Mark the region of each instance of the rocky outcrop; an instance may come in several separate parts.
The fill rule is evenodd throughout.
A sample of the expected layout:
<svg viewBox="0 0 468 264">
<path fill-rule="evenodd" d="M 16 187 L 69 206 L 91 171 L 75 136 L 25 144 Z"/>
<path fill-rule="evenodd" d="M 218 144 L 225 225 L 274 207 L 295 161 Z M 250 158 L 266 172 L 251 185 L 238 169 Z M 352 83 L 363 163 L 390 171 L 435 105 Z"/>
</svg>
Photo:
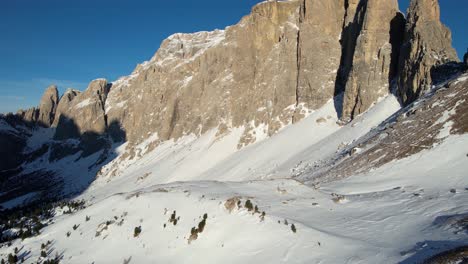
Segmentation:
<svg viewBox="0 0 468 264">
<path fill-rule="evenodd" d="M 294 1 L 272 1 L 260 3 L 253 8 L 251 14 L 243 18 L 238 24 L 223 31 L 203 32 L 191 34 L 176 34 L 165 40 L 156 54 L 151 60 L 137 67 L 133 74 L 114 83 L 105 106 L 109 122 L 116 121 L 122 125 L 130 142 L 137 143 L 156 133 L 160 140 L 175 139 L 188 134 L 200 135 L 211 129 L 217 129 L 220 135 L 236 127 L 245 128 L 238 147 L 255 142 L 259 136 L 273 134 L 284 126 L 301 119 L 310 111 L 320 107 L 333 98 L 337 73 L 340 66 L 341 50 L 340 38 L 345 14 L 345 0 L 322 1 L 300 0 Z"/>
<path fill-rule="evenodd" d="M 81 93 L 80 91 L 69 88 L 63 95 L 60 99 L 56 112 L 52 126 L 57 127 L 59 121 L 62 114 L 66 114 L 71 108 L 72 104 L 72 100 L 76 98 L 75 97 Z"/>
<path fill-rule="evenodd" d="M 237 25 L 221 30 L 188 34 L 175 34 L 163 42 L 160 48 L 151 60 L 138 66 L 132 74 L 115 82 L 105 107 L 109 120 L 120 124 L 126 132 L 130 142 L 138 143 L 155 134 L 159 140 L 175 139 L 190 134 L 200 135 L 211 129 L 216 129 L 222 134 L 236 127 L 244 128 L 244 133 L 239 143 L 239 147 L 255 142 L 259 136 L 273 134 L 281 128 L 303 118 L 309 112 L 322 106 L 343 91 L 342 119 L 347 121 L 369 109 L 379 98 L 388 94 L 397 75 L 405 24 L 404 16 L 399 12 L 397 0 L 386 1 L 368 0 L 297 0 L 293 1 L 269 1 L 258 4 L 252 10 L 251 14 L 243 18 Z M 422 5 L 413 3 L 412 7 Z"/>
<path fill-rule="evenodd" d="M 107 127 L 107 121 L 104 109 L 104 106 L 110 86 L 105 79 L 99 79 L 91 82 L 88 87 L 83 93 L 79 93 L 70 89 L 61 103 L 56 122 L 56 130 L 54 138 L 58 140 L 70 138 L 76 138 L 86 133 L 92 133 L 100 135 L 105 134 Z"/>
<path fill-rule="evenodd" d="M 464 55 L 463 59 L 465 66 L 467 66 L 468 68 L 468 49 L 467 51 Z"/>
<path fill-rule="evenodd" d="M 352 67 L 347 80 L 345 88 L 342 119 L 348 121 L 367 110 L 376 102 L 379 97 L 383 97 L 389 93 L 391 81 L 396 75 L 399 48 L 401 44 L 401 38 L 397 37 L 403 32 L 404 22 L 404 16 L 399 12 L 397 0 L 390 0 L 386 1 L 376 0 L 369 0 L 363 4 L 354 20 L 355 27 L 352 31 L 356 31 L 356 27 L 360 28 L 354 51 L 352 62 Z M 349 41 L 353 42 L 352 35 Z M 362 22 L 362 26 L 358 25 Z"/>
<path fill-rule="evenodd" d="M 55 115 L 59 101 L 59 97 L 57 87 L 54 85 L 50 85 L 45 91 L 37 108 L 35 107 L 26 110 L 22 110 L 17 111 L 16 116 L 20 118 L 26 125 L 33 126 L 38 125 L 46 127 L 50 127 L 54 121 Z"/>
<path fill-rule="evenodd" d="M 45 126 L 46 127 L 50 127 L 53 123 L 56 110 L 57 106 L 58 106 L 59 98 L 57 86 L 53 85 L 47 88 L 41 99 L 39 107 L 39 114 L 37 122 L 41 125 Z"/>
<path fill-rule="evenodd" d="M 295 120 L 299 120 L 302 118 L 303 106 L 307 109 L 317 109 L 334 96 L 335 90 L 336 73 L 339 71 L 342 49 L 340 42 L 345 15 L 345 0 L 332 0 L 324 1 L 306 0 L 301 4 L 299 17 L 300 27 L 298 33 L 298 52 L 297 50 L 298 69 L 296 98 L 297 106 Z"/>
<path fill-rule="evenodd" d="M 39 111 L 39 109 L 37 109 L 34 107 L 31 108 L 26 110 L 20 109 L 17 113 L 16 115 L 26 122 L 26 124 L 31 125 L 35 125 L 38 119 Z"/>
<path fill-rule="evenodd" d="M 259 133 L 272 134 L 280 128 L 291 122 L 298 104 L 296 96 L 298 60 L 297 60 L 300 1 L 280 2 L 273 1 L 259 4 L 254 7 L 251 14 L 243 18 L 238 25 L 222 30 L 189 34 L 176 34 L 164 41 L 156 54 L 150 61 L 139 66 L 131 76 L 121 79 L 113 84 L 106 106 L 109 122 L 117 121 L 123 126 L 131 143 L 137 143 L 156 133 L 161 141 L 190 134 L 200 135 L 211 129 L 217 129 L 221 135 L 234 127 L 244 127 L 245 131 L 239 146 L 253 142 L 258 135 L 254 134 L 254 127 L 263 126 Z"/>
<path fill-rule="evenodd" d="M 458 61 L 457 55 L 451 44 L 451 31 L 440 22 L 440 8 L 437 0 L 412 0 L 409 8 L 405 31 L 404 42 L 401 52 L 399 66 L 399 93 L 404 104 L 410 103 L 431 89 L 432 83 L 431 71 L 437 66 L 453 61 Z"/>
</svg>

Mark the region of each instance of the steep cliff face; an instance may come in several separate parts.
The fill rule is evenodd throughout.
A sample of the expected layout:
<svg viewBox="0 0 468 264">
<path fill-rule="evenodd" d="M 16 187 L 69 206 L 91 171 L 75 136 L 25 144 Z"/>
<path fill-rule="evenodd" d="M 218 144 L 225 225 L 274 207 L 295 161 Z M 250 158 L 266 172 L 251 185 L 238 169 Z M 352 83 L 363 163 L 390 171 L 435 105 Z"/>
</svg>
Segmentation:
<svg viewBox="0 0 468 264">
<path fill-rule="evenodd" d="M 344 0 L 317 1 L 309 0 L 302 1 L 300 12 L 300 29 L 298 33 L 298 49 L 297 56 L 298 60 L 297 93 L 298 112 L 300 113 L 302 105 L 307 109 L 317 109 L 333 97 L 336 89 L 336 77 L 340 66 L 340 62 L 342 54 L 342 47 L 340 43 L 346 8 Z M 299 120 L 304 116 L 299 114 L 295 119 Z"/>
<path fill-rule="evenodd" d="M 71 103 L 74 98 L 81 93 L 80 91 L 72 89 L 68 89 L 63 95 L 60 99 L 59 103 L 58 104 L 56 112 L 52 126 L 57 127 L 59 121 L 62 114 L 67 114 L 67 113 L 71 108 L 72 104 Z"/>
<path fill-rule="evenodd" d="M 395 77 L 399 48 L 401 44 L 401 38 L 397 37 L 402 33 L 404 25 L 404 16 L 399 12 L 397 0 L 382 1 L 378 0 L 368 0 L 362 4 L 357 16 L 354 20 L 359 30 L 352 61 L 352 67 L 346 83 L 342 119 L 348 121 L 370 108 L 372 104 L 376 102 L 378 98 L 389 94 L 391 81 Z M 358 26 L 361 22 L 362 17 L 362 26 Z"/>
<path fill-rule="evenodd" d="M 247 127 L 240 145 L 252 143 L 258 135 L 253 134 L 253 127 L 262 126 L 260 134 L 272 134 L 286 124 L 290 123 L 296 106 L 297 66 L 297 53 L 299 1 L 290 2 L 269 2 L 260 4 L 254 7 L 251 15 L 244 17 L 238 25 L 221 30 L 191 34 L 176 34 L 165 40 L 152 60 L 139 66 L 132 75 L 115 82 L 110 92 L 106 110 L 110 122 L 116 120 L 124 127 L 131 142 L 140 142 L 155 132 L 163 140 L 180 137 L 191 133 L 199 135 L 211 129 L 218 128 L 221 135 L 234 127 Z"/>
<path fill-rule="evenodd" d="M 62 139 L 75 138 L 86 133 L 92 133 L 101 135 L 105 133 L 107 129 L 107 121 L 104 110 L 104 106 L 110 86 L 105 79 L 99 79 L 91 82 L 86 90 L 82 93 L 80 93 L 70 90 L 65 94 L 63 100 L 60 101 L 60 110 L 57 114 L 55 119 L 56 126 L 55 139 Z"/>
<path fill-rule="evenodd" d="M 402 101 L 406 104 L 410 103 L 428 91 L 429 91 L 432 85 L 432 79 L 431 72 L 438 66 L 451 61 L 459 61 L 455 51 L 451 45 L 451 31 L 440 22 L 440 8 L 437 0 L 412 0 L 408 11 L 408 17 L 405 30 L 404 41 L 400 57 L 399 68 L 399 91 Z"/>
<path fill-rule="evenodd" d="M 42 125 L 49 127 L 52 125 L 58 104 L 59 100 L 59 96 L 57 86 L 53 85 L 49 87 L 48 87 L 42 97 L 41 101 L 40 101 L 38 118 L 37 122 L 38 122 Z"/>
</svg>

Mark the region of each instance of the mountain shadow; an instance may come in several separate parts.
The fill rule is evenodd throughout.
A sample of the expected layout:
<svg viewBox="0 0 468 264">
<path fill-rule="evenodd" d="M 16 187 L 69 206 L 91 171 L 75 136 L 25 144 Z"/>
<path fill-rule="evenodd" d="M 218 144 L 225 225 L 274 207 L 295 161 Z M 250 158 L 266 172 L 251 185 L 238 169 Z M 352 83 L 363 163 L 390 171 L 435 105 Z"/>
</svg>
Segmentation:
<svg viewBox="0 0 468 264">
<path fill-rule="evenodd" d="M 73 198 L 82 193 L 96 178 L 96 174 L 100 169 L 118 156 L 116 149 L 127 140 L 126 134 L 119 122 L 114 121 L 106 125 L 105 131 L 101 133 L 87 131 L 82 133 L 74 119 L 61 115 L 57 128 L 47 128 L 36 123 L 28 122 L 15 115 L 2 116 L 0 120 L 10 125 L 18 131 L 0 131 L 0 142 L 2 146 L 0 153 L 0 197 L 0 205 L 6 208 L 21 204 L 25 201 L 40 200 L 50 201 L 65 198 Z M 34 135 L 39 131 L 43 134 L 54 135 L 44 142 L 33 142 L 37 139 Z M 33 150 L 31 145 L 36 146 Z"/>
</svg>

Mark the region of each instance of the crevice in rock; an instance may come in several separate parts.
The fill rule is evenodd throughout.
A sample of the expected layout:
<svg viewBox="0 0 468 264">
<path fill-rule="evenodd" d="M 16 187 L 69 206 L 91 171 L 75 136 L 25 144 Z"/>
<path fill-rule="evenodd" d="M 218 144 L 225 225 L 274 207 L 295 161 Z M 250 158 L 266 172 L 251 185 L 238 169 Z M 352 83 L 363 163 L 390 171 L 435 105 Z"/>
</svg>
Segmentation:
<svg viewBox="0 0 468 264">
<path fill-rule="evenodd" d="M 358 4 L 356 11 L 352 15 L 350 8 L 349 0 L 345 0 L 345 12 L 340 42 L 342 47 L 341 57 L 335 81 L 335 89 L 334 94 L 335 108 L 340 119 L 342 118 L 344 100 L 339 100 L 339 95 L 345 91 L 347 82 L 353 65 L 354 55 L 358 38 L 362 29 L 364 13 L 367 7 L 367 0 L 361 0 Z M 354 15 L 352 21 L 346 24 L 349 17 Z"/>
</svg>

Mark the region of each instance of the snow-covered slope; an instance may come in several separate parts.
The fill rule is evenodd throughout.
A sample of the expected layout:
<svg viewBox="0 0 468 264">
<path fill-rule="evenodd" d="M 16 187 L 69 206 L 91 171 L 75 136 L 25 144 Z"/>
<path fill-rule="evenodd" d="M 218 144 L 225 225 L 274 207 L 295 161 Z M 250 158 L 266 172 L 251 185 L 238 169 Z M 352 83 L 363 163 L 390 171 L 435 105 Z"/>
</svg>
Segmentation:
<svg viewBox="0 0 468 264">
<path fill-rule="evenodd" d="M 73 190 L 92 181 L 87 189 L 76 198 L 86 200 L 87 207 L 71 214 L 58 213 L 40 235 L 0 248 L 0 258 L 5 257 L 17 247 L 27 263 L 46 260 L 40 257 L 42 242 L 51 241 L 46 253 L 51 258 L 57 253 L 64 263 L 334 263 L 418 263 L 438 253 L 467 244 L 466 222 L 468 218 L 468 164 L 467 160 L 468 136 L 463 129 L 464 114 L 457 115 L 466 105 L 464 98 L 467 81 L 464 75 L 414 105 L 402 110 L 393 95 L 382 99 L 372 109 L 348 124 L 339 126 L 333 101 L 313 113 L 299 123 L 286 127 L 270 138 L 263 135 L 261 129 L 256 129 L 256 137 L 262 140 L 239 150 L 238 143 L 244 128 L 240 127 L 223 136 L 212 130 L 200 137 L 187 136 L 175 141 L 165 141 L 153 150 L 150 146 L 159 139 L 154 135 L 134 149 L 139 153 L 130 156 L 125 144 L 115 147 L 115 158 L 99 171 L 93 163 L 101 153 L 87 159 L 76 159 L 80 154 L 48 164 L 56 171 L 67 176 L 64 184 Z M 383 127 L 408 124 L 407 112 L 429 113 L 438 107 L 453 111 L 451 118 L 446 118 L 433 133 L 445 135 L 430 147 L 361 172 L 307 185 L 315 173 L 314 168 L 322 170 L 341 164 L 336 157 L 384 132 Z M 84 172 L 83 178 L 73 180 L 71 170 Z M 35 136 L 42 141 L 47 134 L 43 131 L 37 131 Z M 356 149 L 354 156 L 362 156 L 366 151 Z M 457 131 L 447 130 L 445 123 L 450 123 Z M 247 209 L 249 200 L 258 211 Z"/>
<path fill-rule="evenodd" d="M 113 194 L 72 215 L 63 215 L 56 218 L 54 224 L 48 227 L 37 237 L 15 242 L 10 248 L 0 250 L 4 255 L 16 247 L 30 253 L 27 263 L 33 263 L 39 256 L 40 244 L 48 240 L 53 241 L 52 256 L 56 252 L 63 254 L 63 263 L 123 263 L 131 258 L 131 263 L 261 263 L 383 263 L 412 263 L 449 248 L 468 243 L 462 220 L 468 209 L 468 192 L 466 188 L 466 160 L 459 158 L 465 156 L 468 143 L 468 135 L 451 137 L 436 148 L 378 169 L 368 174 L 356 176 L 315 189 L 290 179 L 239 182 L 193 181 L 147 186 L 137 191 Z M 197 227 L 206 212 L 208 217 L 203 231 L 195 241 L 188 242 L 192 227 Z M 225 202 L 236 196 L 241 200 L 242 209 L 235 206 L 230 213 Z M 244 205 L 248 198 L 258 208 L 260 213 L 249 212 Z M 169 220 L 174 210 L 178 223 L 174 226 Z M 134 237 L 134 227 L 142 227 L 140 236 Z M 296 229 L 295 234 L 290 227 L 293 223 Z M 440 159 L 440 153 L 447 153 L 444 158 Z M 266 214 L 263 221 L 261 216 L 263 210 Z"/>
</svg>

